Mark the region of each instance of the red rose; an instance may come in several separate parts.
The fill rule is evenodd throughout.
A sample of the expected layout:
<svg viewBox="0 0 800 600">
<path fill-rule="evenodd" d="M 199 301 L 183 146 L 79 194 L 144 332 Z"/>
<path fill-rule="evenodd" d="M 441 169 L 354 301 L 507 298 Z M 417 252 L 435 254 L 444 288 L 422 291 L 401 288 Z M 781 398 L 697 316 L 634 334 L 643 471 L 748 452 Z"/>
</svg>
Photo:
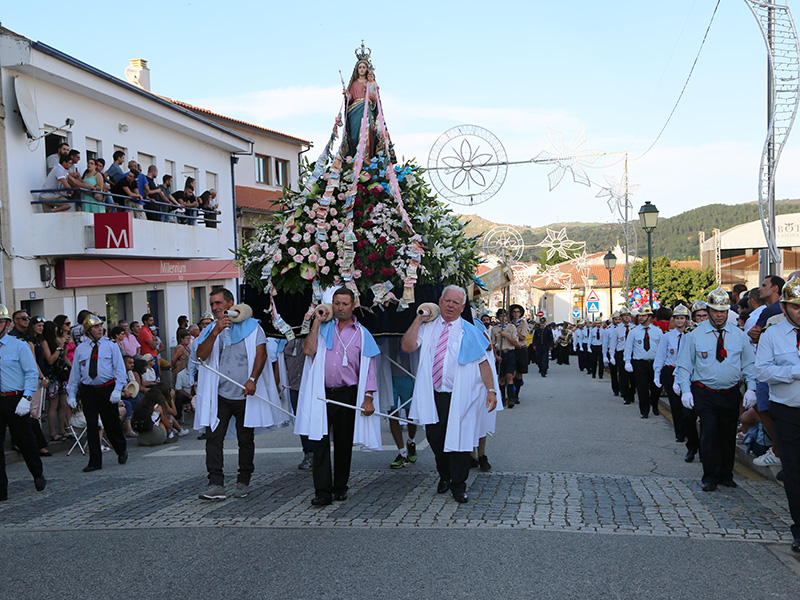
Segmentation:
<svg viewBox="0 0 800 600">
<path fill-rule="evenodd" d="M 363 263 L 360 258 L 361 257 L 356 256 L 355 261 L 354 261 L 357 268 L 360 269 L 362 268 L 363 264 Z"/>
<path fill-rule="evenodd" d="M 362 205 L 362 201 L 360 199 L 356 198 L 354 202 L 354 206 L 357 206 L 355 207 Z"/>
<path fill-rule="evenodd" d="M 371 276 L 374 274 L 374 270 L 371 268 L 367 267 L 363 269 L 363 275 L 366 276 Z"/>
<path fill-rule="evenodd" d="M 374 208 L 374 206 L 373 205 L 369 205 L 367 209 L 367 214 L 371 214 L 373 212 Z"/>
<path fill-rule="evenodd" d="M 374 226 L 375 223 L 371 220 L 367 220 L 362 223 L 362 227 L 367 228 Z"/>
<path fill-rule="evenodd" d="M 385 236 L 380 236 L 377 241 L 380 244 L 386 243 L 386 241 L 387 241 Z"/>
<path fill-rule="evenodd" d="M 359 240 L 356 244 L 357 249 L 361 249 L 367 244 L 367 240 L 361 239 L 363 240 Z"/>
<path fill-rule="evenodd" d="M 360 184 L 359 185 L 358 183 L 357 188 L 358 193 L 365 194 L 367 193 L 367 188 Z"/>
<path fill-rule="evenodd" d="M 381 269 L 381 275 L 386 276 L 390 276 L 394 274 L 395 273 L 395 269 L 391 267 L 387 268 L 385 268 Z"/>
<path fill-rule="evenodd" d="M 396 249 L 394 246 L 388 245 L 385 252 L 385 257 L 387 258 L 391 258 L 396 253 Z"/>
<path fill-rule="evenodd" d="M 359 218 L 363 216 L 363 211 L 357 210 L 359 211 L 354 211 L 354 215 L 353 213 L 354 218 Z"/>
<path fill-rule="evenodd" d="M 381 259 L 381 255 L 378 253 L 373 253 L 367 256 L 368 261 L 373 262 L 377 261 Z"/>
<path fill-rule="evenodd" d="M 374 186 L 370 191 L 371 194 L 375 196 L 379 195 L 383 190 L 384 189 L 380 186 Z"/>
</svg>

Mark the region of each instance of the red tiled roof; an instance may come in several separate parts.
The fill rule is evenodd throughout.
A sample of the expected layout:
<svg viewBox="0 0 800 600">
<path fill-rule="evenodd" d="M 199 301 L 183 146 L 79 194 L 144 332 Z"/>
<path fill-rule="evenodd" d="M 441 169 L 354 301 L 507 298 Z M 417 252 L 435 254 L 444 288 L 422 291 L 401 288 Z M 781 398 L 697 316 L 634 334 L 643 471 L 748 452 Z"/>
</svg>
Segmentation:
<svg viewBox="0 0 800 600">
<path fill-rule="evenodd" d="M 238 208 L 254 210 L 261 212 L 270 213 L 275 212 L 276 206 L 282 195 L 282 191 L 272 190 L 267 190 L 242 186 L 236 186 L 236 203 Z"/>
<path fill-rule="evenodd" d="M 161 97 L 166 100 L 189 110 L 216 118 L 262 132 L 278 136 L 299 142 L 304 145 L 313 146 L 312 142 L 276 131 L 252 124 L 236 119 L 202 108 L 194 106 L 184 102 L 164 97 Z"/>
<path fill-rule="evenodd" d="M 701 264 L 700 260 L 676 260 L 671 262 L 672 267 L 682 268 L 701 269 Z"/>
<path fill-rule="evenodd" d="M 604 288 L 608 286 L 609 272 L 603 265 L 589 265 L 589 273 L 586 278 L 594 274 L 597 279 L 596 288 Z M 573 286 L 578 288 L 582 283 L 582 277 L 577 271 L 574 265 L 567 261 L 557 265 L 562 273 L 572 276 Z M 536 275 L 531 280 L 531 287 L 543 290 L 556 290 L 563 289 L 562 285 L 554 282 L 546 284 L 547 279 L 542 275 Z M 611 273 L 612 287 L 621 287 L 623 279 L 625 267 L 624 262 L 619 261 Z"/>
<path fill-rule="evenodd" d="M 491 270 L 489 266 L 485 264 L 481 264 L 476 267 L 475 272 L 475 276 L 479 277 L 490 270 Z"/>
</svg>

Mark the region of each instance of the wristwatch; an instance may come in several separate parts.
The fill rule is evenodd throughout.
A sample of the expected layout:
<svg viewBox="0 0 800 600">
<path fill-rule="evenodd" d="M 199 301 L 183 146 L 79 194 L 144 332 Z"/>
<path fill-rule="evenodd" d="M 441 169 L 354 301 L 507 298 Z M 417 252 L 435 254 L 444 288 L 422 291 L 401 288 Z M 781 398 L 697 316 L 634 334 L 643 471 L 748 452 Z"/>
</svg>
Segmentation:
<svg viewBox="0 0 800 600">
<path fill-rule="evenodd" d="M 29 403 L 32 399 L 32 397 L 30 396 L 22 396 L 21 399 L 21 401 L 29 401 Z"/>
<path fill-rule="evenodd" d="M 257 380 L 253 377 L 252 376 L 248 378 L 248 380 L 254 382 L 252 383 L 257 383 Z"/>
<path fill-rule="evenodd" d="M 498 390 L 496 390 L 492 388 L 493 389 L 487 389 L 487 393 L 495 393 L 496 395 L 497 391 Z"/>
</svg>

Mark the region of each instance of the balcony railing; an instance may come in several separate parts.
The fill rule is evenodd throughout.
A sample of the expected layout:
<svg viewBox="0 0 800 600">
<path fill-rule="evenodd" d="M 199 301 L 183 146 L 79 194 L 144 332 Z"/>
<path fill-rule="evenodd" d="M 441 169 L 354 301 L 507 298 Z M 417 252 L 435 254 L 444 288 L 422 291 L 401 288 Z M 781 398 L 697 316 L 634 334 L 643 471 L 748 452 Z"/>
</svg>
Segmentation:
<svg viewBox="0 0 800 600">
<path fill-rule="evenodd" d="M 221 221 L 217 218 L 214 211 L 201 208 L 189 208 L 177 207 L 173 204 L 152 200 L 141 202 L 128 196 L 98 191 L 85 192 L 80 188 L 61 188 L 57 189 L 42 189 L 30 190 L 31 194 L 51 193 L 64 194 L 77 193 L 90 196 L 101 195 L 106 198 L 106 203 L 98 200 L 74 199 L 65 197 L 50 199 L 31 200 L 31 205 L 53 206 L 69 204 L 74 205 L 77 211 L 86 212 L 132 212 L 136 218 L 147 218 L 148 220 L 189 225 L 196 225 L 203 222 L 208 228 L 216 228 Z M 83 206 L 94 206 L 98 209 L 82 211 Z M 144 206 L 150 206 L 156 208 L 144 208 Z"/>
</svg>

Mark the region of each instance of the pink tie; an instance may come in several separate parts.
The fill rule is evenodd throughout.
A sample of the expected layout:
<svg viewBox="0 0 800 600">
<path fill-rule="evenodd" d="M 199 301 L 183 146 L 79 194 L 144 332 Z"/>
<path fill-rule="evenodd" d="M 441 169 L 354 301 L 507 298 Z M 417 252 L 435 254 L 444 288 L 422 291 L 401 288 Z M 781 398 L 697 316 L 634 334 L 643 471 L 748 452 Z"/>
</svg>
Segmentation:
<svg viewBox="0 0 800 600">
<path fill-rule="evenodd" d="M 433 366 L 433 385 L 435 389 L 442 385 L 444 360 L 446 355 L 449 334 L 449 330 L 451 323 L 445 321 L 445 326 L 438 341 Z"/>
</svg>

